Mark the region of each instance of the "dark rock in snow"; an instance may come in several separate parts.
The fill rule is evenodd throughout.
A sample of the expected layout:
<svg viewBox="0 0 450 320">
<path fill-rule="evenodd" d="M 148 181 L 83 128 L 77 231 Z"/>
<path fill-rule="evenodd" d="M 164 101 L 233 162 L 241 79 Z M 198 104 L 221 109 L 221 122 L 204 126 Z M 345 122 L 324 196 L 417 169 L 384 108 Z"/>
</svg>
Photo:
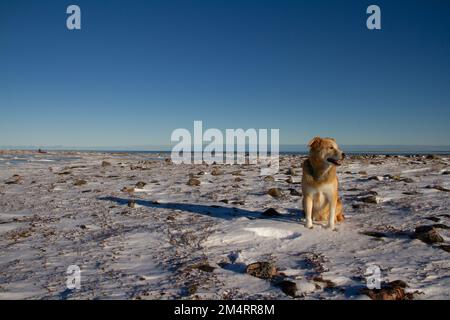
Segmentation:
<svg viewBox="0 0 450 320">
<path fill-rule="evenodd" d="M 273 197 L 278 198 L 282 196 L 282 193 L 279 188 L 272 188 L 267 191 L 267 194 Z"/>
<path fill-rule="evenodd" d="M 75 186 L 81 186 L 87 184 L 87 181 L 82 179 L 77 179 L 79 180 L 75 180 L 74 183 Z"/>
<path fill-rule="evenodd" d="M 280 282 L 277 285 L 285 294 L 290 296 L 292 297 L 296 297 L 297 295 L 297 287 L 296 283 L 288 280 L 284 280 Z"/>
<path fill-rule="evenodd" d="M 112 166 L 111 165 L 111 163 L 107 161 L 102 161 L 102 162 L 101 166 L 104 167 Z"/>
<path fill-rule="evenodd" d="M 140 182 L 137 182 L 135 186 L 137 186 L 135 187 L 141 189 L 143 188 L 148 184 L 142 181 L 138 181 Z"/>
<path fill-rule="evenodd" d="M 196 268 L 202 271 L 207 272 L 213 272 L 215 269 L 215 267 L 213 267 L 207 264 L 203 264 L 196 266 Z"/>
<path fill-rule="evenodd" d="M 296 176 L 298 175 L 294 169 L 293 168 L 289 168 L 286 173 L 287 175 Z"/>
<path fill-rule="evenodd" d="M 362 232 L 361 233 L 361 234 L 377 238 L 382 238 L 387 236 L 386 234 L 382 232 L 372 231 L 364 231 Z"/>
<path fill-rule="evenodd" d="M 199 180 L 195 178 L 190 178 L 187 183 L 187 185 L 192 186 L 199 186 L 201 184 L 200 180 Z"/>
<path fill-rule="evenodd" d="M 290 191 L 290 195 L 293 196 L 302 196 L 302 193 L 301 193 L 295 189 L 291 188 L 288 190 Z"/>
<path fill-rule="evenodd" d="M 270 279 L 276 275 L 277 273 L 276 267 L 270 262 L 254 262 L 256 263 L 249 264 L 246 268 L 246 273 L 255 277 L 263 279 Z"/>
<path fill-rule="evenodd" d="M 367 196 L 359 198 L 359 200 L 365 203 L 369 203 L 376 204 L 380 202 L 380 198 L 374 195 L 371 195 Z"/>
<path fill-rule="evenodd" d="M 361 290 L 361 293 L 365 294 L 373 300 L 413 300 L 413 293 L 406 293 L 404 289 L 408 286 L 404 281 L 400 280 L 396 280 L 384 285 L 383 285 L 381 289 L 371 289 L 365 288 Z"/>
<path fill-rule="evenodd" d="M 216 168 L 211 171 L 211 175 L 216 176 L 224 174 L 222 173 L 224 172 L 220 170 Z"/>
<path fill-rule="evenodd" d="M 444 241 L 442 237 L 439 234 L 433 227 L 429 228 L 431 226 L 421 226 L 423 227 L 418 227 L 416 228 L 414 236 L 418 239 L 425 243 L 429 244 L 440 243 Z"/>
</svg>

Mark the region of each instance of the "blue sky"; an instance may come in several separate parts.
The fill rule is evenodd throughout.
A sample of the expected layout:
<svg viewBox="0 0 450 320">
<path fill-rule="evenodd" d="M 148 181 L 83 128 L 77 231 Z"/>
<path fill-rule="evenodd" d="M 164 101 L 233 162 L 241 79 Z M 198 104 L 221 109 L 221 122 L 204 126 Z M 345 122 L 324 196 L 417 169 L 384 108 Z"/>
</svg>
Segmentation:
<svg viewBox="0 0 450 320">
<path fill-rule="evenodd" d="M 450 145 L 450 2 L 445 0 L 417 1 L 270 1 L 266 0 L 100 1 L 39 1 L 1 0 L 0 5 L 0 145 L 129 146 L 169 144 L 171 132 L 178 127 L 192 129 L 194 120 L 202 120 L 205 128 L 279 128 L 281 144 L 303 144 L 316 135 L 333 136 L 342 144 L 371 145 L 375 144 Z M 70 31 L 66 28 L 66 7 L 71 4 L 80 5 L 82 14 L 82 30 Z M 382 12 L 382 30 L 370 31 L 366 28 L 366 7 L 378 3 Z"/>
</svg>

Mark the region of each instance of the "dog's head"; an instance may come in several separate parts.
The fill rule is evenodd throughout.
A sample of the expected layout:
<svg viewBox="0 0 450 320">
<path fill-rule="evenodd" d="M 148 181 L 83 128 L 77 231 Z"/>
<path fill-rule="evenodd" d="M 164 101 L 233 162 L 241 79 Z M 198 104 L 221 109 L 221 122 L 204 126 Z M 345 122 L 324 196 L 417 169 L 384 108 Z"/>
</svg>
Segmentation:
<svg viewBox="0 0 450 320">
<path fill-rule="evenodd" d="M 315 137 L 310 141 L 308 145 L 310 148 L 310 157 L 317 161 L 322 161 L 324 166 L 333 165 L 339 166 L 345 157 L 345 153 L 342 152 L 336 142 L 333 138 L 327 138 Z"/>
</svg>

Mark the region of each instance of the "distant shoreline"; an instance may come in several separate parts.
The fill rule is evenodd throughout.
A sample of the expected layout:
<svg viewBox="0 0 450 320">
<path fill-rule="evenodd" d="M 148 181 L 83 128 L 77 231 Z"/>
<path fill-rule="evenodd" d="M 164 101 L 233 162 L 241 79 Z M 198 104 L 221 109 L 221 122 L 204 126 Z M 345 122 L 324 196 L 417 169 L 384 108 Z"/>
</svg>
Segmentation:
<svg viewBox="0 0 450 320">
<path fill-rule="evenodd" d="M 412 156 L 416 155 L 420 156 L 429 155 L 450 155 L 450 147 L 432 147 L 421 149 L 406 146 L 404 147 L 386 147 L 382 148 L 378 147 L 356 148 L 352 146 L 343 146 L 342 148 L 348 155 L 389 155 L 393 156 L 395 155 Z M 171 150 L 143 150 L 135 149 L 137 150 L 119 149 L 90 149 L 86 148 L 76 149 L 50 149 L 41 148 L 44 152 L 53 153 L 71 153 L 75 152 L 86 153 L 106 153 L 143 154 L 170 154 Z M 39 148 L 0 148 L 0 153 L 33 153 L 38 152 Z M 281 155 L 307 155 L 308 153 L 307 149 L 301 150 L 282 150 L 278 153 Z"/>
</svg>

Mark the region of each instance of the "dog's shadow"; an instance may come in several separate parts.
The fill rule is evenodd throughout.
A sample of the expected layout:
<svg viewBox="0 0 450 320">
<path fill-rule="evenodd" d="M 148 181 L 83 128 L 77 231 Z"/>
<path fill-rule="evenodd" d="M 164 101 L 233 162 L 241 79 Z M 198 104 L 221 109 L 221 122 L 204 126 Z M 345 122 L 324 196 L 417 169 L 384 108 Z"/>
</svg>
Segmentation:
<svg viewBox="0 0 450 320">
<path fill-rule="evenodd" d="M 263 219 L 300 224 L 300 218 L 304 216 L 302 210 L 292 209 L 287 209 L 288 213 L 279 215 L 267 216 L 262 213 L 265 211 L 254 211 L 233 207 L 229 207 L 217 205 L 210 205 L 186 203 L 160 203 L 155 201 L 145 200 L 133 199 L 134 203 L 140 206 L 151 208 L 155 208 L 173 210 L 179 210 L 208 216 L 226 220 L 231 220 L 243 217 L 247 218 L 251 220 L 258 219 Z M 115 202 L 120 205 L 127 205 L 131 199 L 109 196 L 96 198 L 99 200 Z"/>
</svg>

